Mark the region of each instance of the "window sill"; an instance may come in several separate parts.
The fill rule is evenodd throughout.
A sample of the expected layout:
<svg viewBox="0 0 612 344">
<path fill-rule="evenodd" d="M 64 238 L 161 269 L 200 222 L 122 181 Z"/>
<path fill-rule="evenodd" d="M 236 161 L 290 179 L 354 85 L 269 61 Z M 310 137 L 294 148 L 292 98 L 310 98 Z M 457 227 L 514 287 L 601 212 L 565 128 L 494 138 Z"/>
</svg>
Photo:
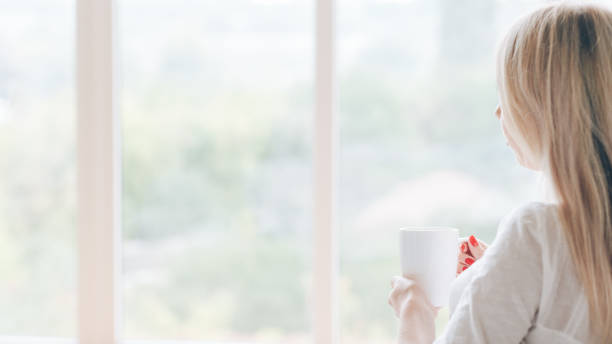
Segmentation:
<svg viewBox="0 0 612 344">
<path fill-rule="evenodd" d="M 75 344 L 77 343 L 76 339 L 70 338 L 46 337 L 16 336 L 0 336 L 0 344 Z M 196 341 L 174 340 L 127 340 L 122 342 L 125 344 L 220 344 L 222 342 L 206 341 Z M 224 342 L 222 344 L 255 344 L 251 342 Z"/>
</svg>

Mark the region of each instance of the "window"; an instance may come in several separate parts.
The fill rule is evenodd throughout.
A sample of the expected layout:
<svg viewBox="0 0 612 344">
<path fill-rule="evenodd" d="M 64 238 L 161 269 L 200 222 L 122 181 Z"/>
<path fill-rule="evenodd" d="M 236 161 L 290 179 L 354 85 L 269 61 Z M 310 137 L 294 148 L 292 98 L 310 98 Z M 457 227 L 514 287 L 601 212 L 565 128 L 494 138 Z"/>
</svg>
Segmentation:
<svg viewBox="0 0 612 344">
<path fill-rule="evenodd" d="M 309 0 L 76 0 L 0 1 L 0 328 L 0 343 L 53 343 L 84 342 L 169 343 L 178 339 L 197 342 L 318 344 L 345 343 L 355 344 L 391 342 L 395 335 L 395 319 L 386 302 L 389 278 L 398 272 L 396 231 L 404 225 L 449 225 L 492 242 L 499 219 L 518 203 L 538 197 L 538 176 L 519 167 L 504 141 L 493 113 L 497 101 L 494 63 L 497 40 L 511 22 L 543 1 Z M 449 314 L 443 310 L 438 317 L 437 331 L 443 330 Z"/>
<path fill-rule="evenodd" d="M 395 334 L 394 316 L 385 302 L 389 290 L 388 279 L 398 272 L 397 229 L 410 225 L 442 225 L 460 228 L 460 236 L 476 235 L 487 242 L 493 241 L 499 220 L 522 201 L 537 198 L 538 175 L 518 166 L 510 149 L 506 146 L 493 112 L 496 106 L 495 60 L 496 44 L 509 25 L 522 13 L 539 3 L 535 2 L 501 1 L 369 1 L 339 0 L 338 5 L 338 114 L 340 123 L 339 176 L 340 287 L 341 327 L 343 343 L 391 342 Z M 442 330 L 449 314 L 441 310 L 438 320 L 438 330 Z"/>
<path fill-rule="evenodd" d="M 312 270 L 312 197 L 311 120 L 313 109 L 313 2 L 306 0 L 274 1 L 151 1 L 121 0 L 119 4 L 121 45 L 123 150 L 123 235 L 124 241 L 123 298 L 125 302 L 125 334 L 128 339 L 178 339 L 268 343 L 308 343 L 311 334 L 309 298 Z"/>
<path fill-rule="evenodd" d="M 26 1 L 0 1 L 0 335 L 17 335 L 74 337 L 76 300 L 75 295 L 75 169 L 74 51 L 74 2 L 67 0 L 30 0 Z"/>
</svg>

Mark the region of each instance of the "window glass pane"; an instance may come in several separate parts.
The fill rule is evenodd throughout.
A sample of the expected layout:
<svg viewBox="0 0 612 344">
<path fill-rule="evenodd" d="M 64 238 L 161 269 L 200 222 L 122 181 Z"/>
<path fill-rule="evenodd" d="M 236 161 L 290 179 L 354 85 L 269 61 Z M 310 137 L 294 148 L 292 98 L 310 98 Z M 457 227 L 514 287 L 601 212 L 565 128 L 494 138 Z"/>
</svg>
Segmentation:
<svg viewBox="0 0 612 344">
<path fill-rule="evenodd" d="M 74 70 L 74 0 L 38 0 L 16 1 L 1 0 L 0 5 L 0 335 L 73 336 L 75 331 L 75 270 L 75 199 Z"/>
<path fill-rule="evenodd" d="M 494 112 L 497 102 L 495 75 L 496 44 L 502 33 L 521 14 L 537 5 L 538 1 L 479 1 L 338 0 L 338 65 L 340 134 L 339 173 L 339 207 L 341 267 L 340 293 L 342 341 L 350 344 L 391 342 L 395 336 L 395 318 L 387 302 L 390 276 L 399 273 L 397 231 L 401 226 L 444 225 L 460 228 L 460 236 L 475 235 L 487 242 L 492 242 L 501 218 L 521 202 L 538 198 L 541 190 L 537 175 L 519 166 L 504 139 Z M 447 310 L 438 317 L 438 330 L 442 329 L 448 318 Z"/>
<path fill-rule="evenodd" d="M 245 341 L 267 343 L 306 343 L 310 337 L 310 308 L 307 301 L 311 279 L 311 134 L 313 66 L 313 3 L 305 0 L 162 1 L 120 0 L 119 5 L 119 33 L 121 48 L 123 139 L 123 197 L 125 330 L 128 339 L 172 339 Z"/>
</svg>

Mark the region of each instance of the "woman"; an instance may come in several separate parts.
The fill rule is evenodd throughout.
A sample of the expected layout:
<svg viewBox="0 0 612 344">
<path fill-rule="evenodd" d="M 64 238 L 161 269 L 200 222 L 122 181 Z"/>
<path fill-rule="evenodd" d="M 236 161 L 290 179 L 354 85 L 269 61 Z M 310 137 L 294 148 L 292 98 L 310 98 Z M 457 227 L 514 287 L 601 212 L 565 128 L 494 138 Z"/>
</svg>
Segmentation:
<svg viewBox="0 0 612 344">
<path fill-rule="evenodd" d="M 476 262 L 460 274 L 454 283 L 450 302 L 451 316 L 445 331 L 435 343 L 612 343 L 612 168 L 610 161 L 612 150 L 612 12 L 595 6 L 556 4 L 538 10 L 519 21 L 506 36 L 500 48 L 497 69 L 500 104 L 496 111 L 503 133 L 521 165 L 531 169 L 543 171 L 553 187 L 557 201 L 553 204 L 531 203 L 517 209 L 501 222 L 495 241 Z M 413 280 L 403 277 L 395 277 L 389 301 L 400 320 L 399 343 L 430 343 L 434 341 L 434 319 L 436 311 Z"/>
</svg>

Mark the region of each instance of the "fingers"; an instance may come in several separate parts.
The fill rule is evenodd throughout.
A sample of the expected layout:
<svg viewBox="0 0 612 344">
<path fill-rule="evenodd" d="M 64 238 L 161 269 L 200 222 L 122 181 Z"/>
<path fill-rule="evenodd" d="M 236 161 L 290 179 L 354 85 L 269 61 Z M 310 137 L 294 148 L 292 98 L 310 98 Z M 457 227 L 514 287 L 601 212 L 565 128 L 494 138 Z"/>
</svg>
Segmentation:
<svg viewBox="0 0 612 344">
<path fill-rule="evenodd" d="M 409 288 L 415 284 L 414 279 L 412 276 L 402 277 L 404 276 L 397 276 L 397 275 L 392 277 L 391 282 L 391 287 L 395 289 L 405 289 Z"/>
<path fill-rule="evenodd" d="M 458 255 L 456 275 L 457 276 L 469 267 L 470 264 L 466 263 L 467 258 L 473 258 L 471 255 L 469 250 L 468 239 L 467 237 L 463 237 L 458 239 Z"/>
<path fill-rule="evenodd" d="M 475 262 L 475 258 L 468 254 L 462 253 L 461 252 L 458 256 L 458 261 L 456 274 L 458 275 L 462 272 L 464 271 Z"/>
<path fill-rule="evenodd" d="M 388 297 L 388 303 L 393 309 L 396 317 L 400 318 L 406 312 L 410 312 L 413 308 L 424 309 L 429 309 L 435 316 L 436 310 L 431 304 L 425 292 L 411 276 L 406 277 L 398 276 L 394 276 L 391 281 L 392 287 Z"/>
<path fill-rule="evenodd" d="M 398 299 L 397 291 L 395 288 L 390 291 L 388 298 L 388 303 L 392 308 L 396 317 L 399 318 L 399 314 L 400 310 Z"/>
<path fill-rule="evenodd" d="M 460 254 L 458 258 L 458 262 L 461 263 L 462 263 L 468 266 L 472 265 L 475 261 L 475 258 L 470 255 L 466 254 Z"/>
<path fill-rule="evenodd" d="M 464 271 L 483 255 L 485 250 L 488 248 L 488 245 L 482 241 L 477 239 L 472 235 L 470 237 L 458 238 L 458 259 L 457 270 L 456 272 L 457 276 Z"/>
<path fill-rule="evenodd" d="M 468 268 L 469 266 L 464 263 L 460 262 L 458 262 L 456 274 L 457 276 Z"/>
<path fill-rule="evenodd" d="M 478 239 L 478 242 L 482 248 L 483 247 L 486 250 L 488 247 L 488 245 L 484 242 L 482 240 Z"/>
<path fill-rule="evenodd" d="M 484 254 L 486 247 L 482 245 L 483 243 L 478 240 L 472 235 L 468 238 L 467 242 L 470 254 L 477 260 Z"/>
<path fill-rule="evenodd" d="M 459 254 L 469 254 L 469 248 L 468 244 L 467 239 L 465 241 L 461 242 L 460 241 L 459 248 Z"/>
<path fill-rule="evenodd" d="M 388 301 L 389 305 L 394 309 L 395 316 L 399 318 L 402 310 L 402 305 L 408 300 L 412 298 L 413 291 L 415 284 L 414 280 L 400 276 L 394 276 L 391 281 L 392 290 L 390 292 L 388 297 Z"/>
</svg>

